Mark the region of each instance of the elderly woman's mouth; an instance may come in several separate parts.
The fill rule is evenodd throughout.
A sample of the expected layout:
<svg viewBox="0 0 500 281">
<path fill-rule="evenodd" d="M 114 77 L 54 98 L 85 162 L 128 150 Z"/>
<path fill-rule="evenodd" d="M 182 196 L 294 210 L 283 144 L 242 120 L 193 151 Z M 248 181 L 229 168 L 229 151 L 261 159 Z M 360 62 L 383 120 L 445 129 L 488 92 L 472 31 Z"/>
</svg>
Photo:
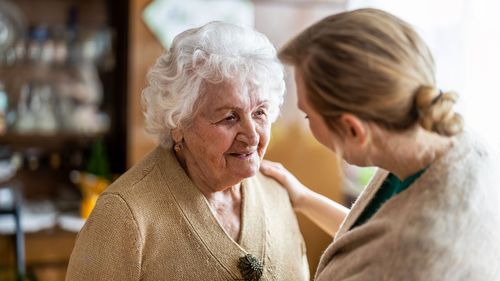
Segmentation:
<svg viewBox="0 0 500 281">
<path fill-rule="evenodd" d="M 251 158 L 252 156 L 255 152 L 256 151 L 252 151 L 250 152 L 244 152 L 236 153 L 238 152 L 230 153 L 229 154 L 229 155 L 235 157 L 239 159 L 243 159 L 243 160 Z"/>
</svg>

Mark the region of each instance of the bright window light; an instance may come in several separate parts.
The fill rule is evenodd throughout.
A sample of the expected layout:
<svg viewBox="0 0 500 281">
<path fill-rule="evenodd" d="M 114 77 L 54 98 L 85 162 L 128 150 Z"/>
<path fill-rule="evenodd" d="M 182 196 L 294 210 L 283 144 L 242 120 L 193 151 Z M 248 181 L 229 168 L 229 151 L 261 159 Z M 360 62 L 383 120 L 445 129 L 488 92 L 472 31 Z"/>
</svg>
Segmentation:
<svg viewBox="0 0 500 281">
<path fill-rule="evenodd" d="M 500 145 L 500 130 L 497 124 L 500 118 L 500 1 L 494 0 L 378 0 L 351 0 L 348 6 L 349 10 L 364 7 L 372 7 L 382 9 L 392 13 L 411 23 L 417 30 L 428 44 L 434 56 L 436 64 L 437 86 L 443 90 L 452 90 L 458 92 L 461 97 L 457 108 L 464 116 L 467 126 L 490 142 Z"/>
</svg>

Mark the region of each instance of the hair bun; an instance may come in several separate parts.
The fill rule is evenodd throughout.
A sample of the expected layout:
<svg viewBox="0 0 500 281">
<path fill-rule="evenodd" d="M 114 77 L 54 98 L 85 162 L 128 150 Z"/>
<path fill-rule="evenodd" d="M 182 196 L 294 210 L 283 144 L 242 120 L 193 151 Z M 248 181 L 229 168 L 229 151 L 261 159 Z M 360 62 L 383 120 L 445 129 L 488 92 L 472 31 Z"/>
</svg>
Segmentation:
<svg viewBox="0 0 500 281">
<path fill-rule="evenodd" d="M 416 91 L 415 98 L 415 105 L 418 111 L 419 117 L 419 124 L 425 129 L 429 131 L 435 132 L 441 135 L 452 136 L 460 133 L 463 129 L 463 120 L 460 114 L 456 113 L 454 110 L 454 106 L 459 96 L 453 92 L 442 92 L 435 88 L 430 86 L 422 86 Z"/>
</svg>

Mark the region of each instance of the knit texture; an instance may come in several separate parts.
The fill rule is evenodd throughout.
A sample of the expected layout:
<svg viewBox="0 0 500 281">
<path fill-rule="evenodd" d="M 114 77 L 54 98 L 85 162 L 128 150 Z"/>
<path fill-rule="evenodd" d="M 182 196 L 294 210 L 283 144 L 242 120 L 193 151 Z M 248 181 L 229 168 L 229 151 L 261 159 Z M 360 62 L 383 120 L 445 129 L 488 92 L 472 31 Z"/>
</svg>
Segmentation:
<svg viewBox="0 0 500 281">
<path fill-rule="evenodd" d="M 286 190 L 275 181 L 260 174 L 242 182 L 242 222 L 239 242 L 232 240 L 221 227 L 212 213 L 206 199 L 188 177 L 171 151 L 158 147 L 141 162 L 132 168 L 110 186 L 100 197 L 91 215 L 79 235 L 70 259 L 66 280 L 205 280 L 243 280 L 238 265 L 241 257 L 252 254 L 264 265 L 261 280 L 309 280 L 309 275 L 304 243 Z"/>
<path fill-rule="evenodd" d="M 484 281 L 500 280 L 500 181 L 499 155 L 466 133 L 456 138 L 456 145 L 442 157 L 434 162 L 409 188 L 386 202 L 366 223 L 349 231 L 349 229 L 370 201 L 387 175 L 387 171 L 379 171 L 352 208 L 332 243 L 323 255 L 316 276 L 316 281 L 339 280 L 359 281 L 364 280 L 391 280 L 440 281 L 444 280 L 463 281 L 479 280 Z"/>
</svg>

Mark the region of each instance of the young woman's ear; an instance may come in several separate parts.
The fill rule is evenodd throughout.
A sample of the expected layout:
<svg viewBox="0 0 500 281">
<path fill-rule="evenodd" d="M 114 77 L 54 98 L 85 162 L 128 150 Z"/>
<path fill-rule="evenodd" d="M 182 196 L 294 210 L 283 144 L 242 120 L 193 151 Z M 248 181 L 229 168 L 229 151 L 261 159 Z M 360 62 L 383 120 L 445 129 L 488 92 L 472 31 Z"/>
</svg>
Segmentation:
<svg viewBox="0 0 500 281">
<path fill-rule="evenodd" d="M 360 145 L 364 145 L 367 140 L 367 131 L 362 120 L 351 114 L 345 113 L 340 116 L 340 123 L 345 133 L 345 137 L 348 141 L 352 143 L 352 142 L 356 143 Z"/>
</svg>

